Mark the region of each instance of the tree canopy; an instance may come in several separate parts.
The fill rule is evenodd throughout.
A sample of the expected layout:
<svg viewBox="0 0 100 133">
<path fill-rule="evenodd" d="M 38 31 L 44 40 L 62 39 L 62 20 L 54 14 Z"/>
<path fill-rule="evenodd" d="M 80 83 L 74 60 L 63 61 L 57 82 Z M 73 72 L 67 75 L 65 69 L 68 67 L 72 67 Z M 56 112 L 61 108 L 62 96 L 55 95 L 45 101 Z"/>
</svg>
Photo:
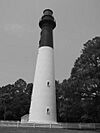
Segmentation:
<svg viewBox="0 0 100 133">
<path fill-rule="evenodd" d="M 29 113 L 30 102 L 31 100 L 30 101 L 31 97 L 32 89 L 33 84 L 31 83 L 27 84 L 23 79 L 20 79 L 18 80 L 13 84 L 12 85 L 10 84 L 6 86 L 1 87 L 0 90 L 0 117 L 1 120 L 21 120 L 21 117 L 24 115 Z"/>
<path fill-rule="evenodd" d="M 80 57 L 77 58 L 72 69 L 70 78 L 67 80 L 62 82 L 61 85 L 62 93 L 64 90 L 64 93 L 62 97 L 63 101 L 61 100 L 60 99 L 61 104 L 62 102 L 63 110 L 60 106 L 59 111 L 62 110 L 60 116 L 59 114 L 61 121 L 63 117 L 65 118 L 63 120 L 66 122 L 100 122 L 100 37 L 96 37 L 92 39 L 85 43 L 81 53 Z M 63 114 L 62 118 L 61 115 L 61 114 Z"/>
</svg>

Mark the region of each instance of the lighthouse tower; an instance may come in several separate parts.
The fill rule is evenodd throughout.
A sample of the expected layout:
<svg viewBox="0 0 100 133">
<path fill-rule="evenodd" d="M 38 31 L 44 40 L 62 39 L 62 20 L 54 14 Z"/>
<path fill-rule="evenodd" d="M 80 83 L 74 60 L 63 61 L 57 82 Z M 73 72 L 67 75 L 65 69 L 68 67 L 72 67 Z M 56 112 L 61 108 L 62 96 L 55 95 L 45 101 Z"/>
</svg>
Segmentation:
<svg viewBox="0 0 100 133">
<path fill-rule="evenodd" d="M 53 30 L 56 26 L 55 19 L 54 21 L 53 13 L 50 9 L 46 9 L 45 11 L 44 9 L 43 15 L 39 23 L 39 27 L 41 28 L 41 32 L 40 37 L 39 46 L 37 60 L 36 68 L 35 73 L 34 79 L 33 90 L 31 100 L 30 112 L 29 117 L 29 122 L 36 123 L 56 123 L 56 101 L 55 84 L 55 80 L 54 63 L 54 55 L 53 38 Z"/>
</svg>

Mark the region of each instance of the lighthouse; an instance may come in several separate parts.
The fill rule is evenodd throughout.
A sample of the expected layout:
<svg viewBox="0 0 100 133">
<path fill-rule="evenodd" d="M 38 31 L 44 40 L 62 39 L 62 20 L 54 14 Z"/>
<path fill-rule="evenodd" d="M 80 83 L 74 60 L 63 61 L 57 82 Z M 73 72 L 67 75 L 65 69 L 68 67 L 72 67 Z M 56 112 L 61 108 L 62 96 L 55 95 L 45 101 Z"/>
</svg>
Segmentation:
<svg viewBox="0 0 100 133">
<path fill-rule="evenodd" d="M 29 116 L 29 122 L 32 123 L 55 123 L 57 122 L 56 113 L 56 100 L 55 83 L 55 79 L 54 62 L 54 54 L 53 37 L 53 31 L 56 26 L 56 23 L 54 19 L 52 10 L 48 9 L 47 9 L 43 11 L 43 15 L 40 20 L 39 22 L 39 26 L 41 29 L 39 45 L 37 59 L 35 74 L 34 79 L 32 96 L 31 97 L 31 102 Z"/>
</svg>

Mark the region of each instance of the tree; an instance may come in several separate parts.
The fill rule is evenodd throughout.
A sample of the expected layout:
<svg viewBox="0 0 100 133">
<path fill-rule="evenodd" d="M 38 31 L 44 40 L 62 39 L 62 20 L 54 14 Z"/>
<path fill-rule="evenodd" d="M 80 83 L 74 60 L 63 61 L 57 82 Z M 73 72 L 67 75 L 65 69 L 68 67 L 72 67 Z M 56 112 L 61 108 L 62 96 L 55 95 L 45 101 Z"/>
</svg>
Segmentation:
<svg viewBox="0 0 100 133">
<path fill-rule="evenodd" d="M 16 120 L 21 120 L 21 117 L 29 113 L 30 103 L 31 99 L 31 95 L 33 84 L 29 83 L 31 84 L 27 84 L 24 80 L 20 79 L 16 81 L 14 85 L 15 93 L 14 100 L 13 98 L 12 105 L 12 109 L 14 116 Z"/>
<path fill-rule="evenodd" d="M 80 100 L 81 106 L 83 109 L 83 115 L 81 117 L 81 121 L 88 122 L 100 122 L 100 104 L 99 100 L 100 102 L 100 37 L 96 37 L 84 44 L 84 49 L 83 47 L 82 52 L 80 56 L 75 62 L 74 67 L 72 69 L 71 73 L 70 80 L 74 82 L 74 88 L 78 94 L 79 94 L 81 98 Z"/>
<path fill-rule="evenodd" d="M 60 122 L 65 122 L 66 120 L 66 105 L 64 101 L 65 101 L 64 98 L 64 93 L 65 95 L 63 87 L 62 88 L 61 83 L 58 82 L 60 81 L 55 81 L 56 92 L 56 96 L 57 110 L 57 121 Z"/>
<path fill-rule="evenodd" d="M 72 69 L 70 78 L 67 80 L 63 80 L 63 82 L 62 83 L 56 82 L 57 98 L 57 110 L 58 116 L 57 114 L 58 121 L 63 122 L 100 122 L 100 37 L 96 37 L 84 44 L 81 55 L 76 60 Z"/>
<path fill-rule="evenodd" d="M 74 85 L 75 85 L 75 81 L 71 80 L 72 79 L 66 80 L 65 78 L 62 83 L 56 82 L 57 101 L 57 118 L 58 122 L 80 122 L 80 118 L 82 114 L 83 108 L 82 110 L 81 103 L 79 102 L 81 98 L 80 99 L 80 95 L 76 90 L 76 89 Z"/>
<path fill-rule="evenodd" d="M 32 83 L 27 84 L 23 79 L 20 79 L 18 80 L 12 85 L 9 84 L 9 85 L 4 86 L 0 88 L 0 120 L 21 120 L 21 117 L 24 115 L 29 113 L 30 104 L 31 98 L 32 89 L 33 85 Z"/>
</svg>

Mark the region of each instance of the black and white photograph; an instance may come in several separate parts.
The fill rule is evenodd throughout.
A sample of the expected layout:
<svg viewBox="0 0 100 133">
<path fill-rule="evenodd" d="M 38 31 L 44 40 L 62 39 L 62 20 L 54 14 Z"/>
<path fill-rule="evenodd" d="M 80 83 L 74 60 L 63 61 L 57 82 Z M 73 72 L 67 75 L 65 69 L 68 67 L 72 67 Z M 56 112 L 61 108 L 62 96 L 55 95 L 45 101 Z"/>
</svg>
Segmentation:
<svg viewBox="0 0 100 133">
<path fill-rule="evenodd" d="M 100 132 L 100 0 L 0 0 L 0 133 L 95 133 Z"/>
</svg>

